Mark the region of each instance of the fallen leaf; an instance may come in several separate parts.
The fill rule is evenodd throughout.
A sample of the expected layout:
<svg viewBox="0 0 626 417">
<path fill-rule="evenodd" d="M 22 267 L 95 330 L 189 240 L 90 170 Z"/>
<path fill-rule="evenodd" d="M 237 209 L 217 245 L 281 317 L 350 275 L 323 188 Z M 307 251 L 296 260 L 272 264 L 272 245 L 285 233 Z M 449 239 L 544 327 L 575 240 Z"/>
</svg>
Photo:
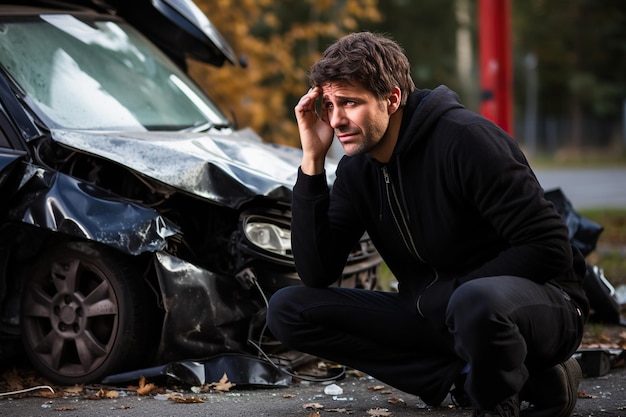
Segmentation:
<svg viewBox="0 0 626 417">
<path fill-rule="evenodd" d="M 387 410 L 389 409 L 379 408 L 374 408 L 376 409 L 371 409 L 367 411 L 367 414 L 376 417 L 388 417 L 392 415 L 393 414 Z"/>
<path fill-rule="evenodd" d="M 7 391 L 17 391 L 25 388 L 22 382 L 23 379 L 18 373 L 17 369 L 13 369 L 2 374 L 5 384 L 4 385 L 8 388 Z"/>
<path fill-rule="evenodd" d="M 579 390 L 581 391 L 578 391 L 578 398 L 584 398 L 588 399 L 592 398 L 596 398 L 597 397 L 590 394 L 586 393 L 587 392 L 583 390 Z"/>
<path fill-rule="evenodd" d="M 200 398 L 196 397 L 176 397 L 171 399 L 173 401 L 177 403 L 204 403 L 204 400 Z"/>
<path fill-rule="evenodd" d="M 361 378 L 365 375 L 362 372 L 354 369 L 351 369 L 347 371 L 348 376 L 349 375 L 351 375 L 357 378 Z"/>
<path fill-rule="evenodd" d="M 206 392 L 212 390 L 220 392 L 224 392 L 229 391 L 233 387 L 237 385 L 229 381 L 226 373 L 224 373 L 220 381 L 206 384 L 199 388 L 201 392 Z"/>
<path fill-rule="evenodd" d="M 229 381 L 226 373 L 225 372 L 219 382 L 215 384 L 214 389 L 218 391 L 224 392 L 225 391 L 230 391 L 228 390 L 236 385 L 234 384 Z"/>
<path fill-rule="evenodd" d="M 377 391 L 382 390 L 386 387 L 382 385 L 378 385 L 374 386 L 371 386 L 367 388 L 372 391 Z"/>
<path fill-rule="evenodd" d="M 320 413 L 318 412 L 320 411 L 316 411 L 311 413 L 306 417 L 321 417 Z"/>
<path fill-rule="evenodd" d="M 142 396 L 149 395 L 153 392 L 157 390 L 158 388 L 155 384 L 151 383 L 146 383 L 148 384 L 143 384 L 143 386 L 139 385 L 141 386 L 136 390 L 137 395 Z"/>
<path fill-rule="evenodd" d="M 105 396 L 109 399 L 115 399 L 119 397 L 119 393 L 118 391 L 108 390 L 110 391 L 106 391 Z"/>
<path fill-rule="evenodd" d="M 405 402 L 405 401 L 399 398 L 396 398 L 392 397 L 387 400 L 388 403 L 395 404 L 404 404 Z"/>
<path fill-rule="evenodd" d="M 168 393 L 162 394 L 160 396 L 166 399 L 168 399 L 174 401 L 179 398 L 184 398 L 183 394 L 179 392 L 172 392 Z"/>
<path fill-rule="evenodd" d="M 146 378 L 143 375 L 139 380 L 139 386 L 136 390 L 137 395 L 144 396 L 156 393 L 161 393 L 165 390 L 163 388 L 159 387 L 152 383 L 148 383 Z"/>
<path fill-rule="evenodd" d="M 297 395 L 293 394 L 283 394 L 283 396 L 281 397 L 286 398 L 293 398 Z"/>
<path fill-rule="evenodd" d="M 350 411 L 344 408 L 334 408 L 332 409 L 325 409 L 326 412 L 334 412 L 346 414 L 353 414 L 353 411 Z"/>
<path fill-rule="evenodd" d="M 71 411 L 78 410 L 78 408 L 77 407 L 61 406 L 62 407 L 57 407 L 53 409 L 56 411 Z"/>
<path fill-rule="evenodd" d="M 308 403 L 301 406 L 305 409 L 311 408 L 314 409 L 322 409 L 325 407 L 321 404 L 317 403 Z"/>
<path fill-rule="evenodd" d="M 119 397 L 119 393 L 120 392 L 101 389 L 98 392 L 92 395 L 89 395 L 84 398 L 94 400 L 105 399 L 114 399 Z"/>
<path fill-rule="evenodd" d="M 80 394 L 84 392 L 84 387 L 81 385 L 75 385 L 71 387 L 65 387 L 64 386 L 63 391 L 66 395 L 79 394 Z"/>
<path fill-rule="evenodd" d="M 41 391 L 37 394 L 41 397 L 46 398 L 57 398 L 66 396 L 64 392 L 64 391 L 51 392 L 49 391 Z"/>
</svg>

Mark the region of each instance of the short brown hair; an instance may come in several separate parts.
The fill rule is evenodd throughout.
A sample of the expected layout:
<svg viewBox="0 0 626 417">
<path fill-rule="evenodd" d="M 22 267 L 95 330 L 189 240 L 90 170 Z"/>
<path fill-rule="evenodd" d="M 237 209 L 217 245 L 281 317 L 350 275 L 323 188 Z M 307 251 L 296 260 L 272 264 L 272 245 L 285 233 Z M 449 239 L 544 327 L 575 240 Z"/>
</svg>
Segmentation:
<svg viewBox="0 0 626 417">
<path fill-rule="evenodd" d="M 327 48 L 321 59 L 312 66 L 309 76 L 311 86 L 320 86 L 327 83 L 337 81 L 350 82 L 358 82 L 373 93 L 379 100 L 387 97 L 394 87 L 399 87 L 402 93 L 401 106 L 405 105 L 409 93 L 416 89 L 410 74 L 410 64 L 401 46 L 389 37 L 369 32 L 358 32 L 346 36 L 336 41 Z"/>
</svg>

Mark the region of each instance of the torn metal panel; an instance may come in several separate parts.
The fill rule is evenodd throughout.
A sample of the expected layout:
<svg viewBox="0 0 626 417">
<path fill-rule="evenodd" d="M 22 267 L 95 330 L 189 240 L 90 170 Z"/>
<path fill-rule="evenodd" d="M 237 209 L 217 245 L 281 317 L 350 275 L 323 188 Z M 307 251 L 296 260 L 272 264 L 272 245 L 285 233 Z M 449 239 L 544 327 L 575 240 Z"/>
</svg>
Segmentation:
<svg viewBox="0 0 626 417">
<path fill-rule="evenodd" d="M 18 161 L 24 157 L 25 153 L 11 150 L 1 150 L 0 157 L 0 173 L 4 174 L 5 170 L 7 171 L 11 169 L 16 163 Z"/>
<path fill-rule="evenodd" d="M 175 226 L 155 210 L 121 200 L 117 197 L 86 183 L 58 172 L 52 173 L 39 169 L 27 170 L 20 190 L 21 198 L 17 199 L 18 203 L 9 210 L 9 217 L 22 222 L 66 234 L 103 243 L 133 255 L 160 250 L 166 247 L 166 239 L 179 232 Z"/>
<path fill-rule="evenodd" d="M 201 268 L 163 252 L 156 252 L 155 257 L 155 265 L 162 294 L 165 313 L 161 338 L 157 354 L 158 362 L 163 363 L 182 358 L 202 358 L 228 352 L 246 352 L 249 328 L 251 319 L 263 306 L 254 289 L 243 288 L 234 277 L 220 275 Z"/>
<path fill-rule="evenodd" d="M 584 217 L 578 211 L 574 209 L 573 205 L 560 188 L 545 191 L 545 198 L 552 202 L 562 218 L 568 229 L 570 242 L 585 256 L 589 255 L 596 247 L 600 235 L 604 229 L 602 226 Z"/>
<path fill-rule="evenodd" d="M 230 207 L 235 207 L 257 196 L 265 196 L 289 202 L 297 170 L 301 160 L 297 153 L 278 146 L 269 146 L 261 142 L 254 132 L 248 129 L 234 132 L 228 129 L 223 132 L 214 129 L 206 133 L 158 132 L 122 132 L 108 133 L 54 129 L 52 135 L 55 141 L 80 152 L 96 155 L 125 166 L 141 174 L 179 189 Z"/>
<path fill-rule="evenodd" d="M 19 162 L 25 157 L 25 152 L 16 151 L 5 149 L 4 150 L 0 148 L 0 189 L 2 189 L 3 197 L 6 199 L 14 190 L 12 189 L 8 190 L 4 189 L 4 185 L 9 182 L 11 177 L 15 177 L 19 180 L 20 175 L 19 171 L 12 175 L 16 171 L 18 166 L 23 165 Z M 0 206 L 4 206 L 1 202 Z"/>
<path fill-rule="evenodd" d="M 252 385 L 257 386 L 277 386 L 288 387 L 291 382 L 291 376 L 274 365 L 253 356 L 234 354 L 225 354 L 198 361 L 184 361 L 172 362 L 164 365 L 107 376 L 102 382 L 106 384 L 117 384 L 137 380 L 143 377 L 149 378 L 165 376 L 193 386 L 199 386 L 213 382 L 218 382 L 224 374 L 228 377 L 228 380 L 238 386 Z"/>
</svg>

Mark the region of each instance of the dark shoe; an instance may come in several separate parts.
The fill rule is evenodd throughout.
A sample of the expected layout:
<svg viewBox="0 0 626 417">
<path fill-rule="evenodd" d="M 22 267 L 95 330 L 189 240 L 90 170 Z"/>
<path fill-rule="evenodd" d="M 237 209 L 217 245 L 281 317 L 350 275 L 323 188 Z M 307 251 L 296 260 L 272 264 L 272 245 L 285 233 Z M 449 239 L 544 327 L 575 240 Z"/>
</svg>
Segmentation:
<svg viewBox="0 0 626 417">
<path fill-rule="evenodd" d="M 492 410 L 486 410 L 474 409 L 473 417 L 520 417 L 520 405 L 518 395 L 516 394 L 499 404 Z"/>
<path fill-rule="evenodd" d="M 466 392 L 464 388 L 465 383 L 467 374 L 461 374 L 455 379 L 454 384 L 454 388 L 450 392 L 451 399 L 454 405 L 458 408 L 472 408 L 472 402 L 469 396 Z"/>
<path fill-rule="evenodd" d="M 522 401 L 526 401 L 530 404 L 529 408 L 523 410 L 521 414 L 524 417 L 569 417 L 572 413 L 575 407 L 578 396 L 578 390 L 580 382 L 582 378 L 582 371 L 578 362 L 574 358 L 570 358 L 565 362 L 543 371 L 531 374 L 521 394 Z"/>
</svg>

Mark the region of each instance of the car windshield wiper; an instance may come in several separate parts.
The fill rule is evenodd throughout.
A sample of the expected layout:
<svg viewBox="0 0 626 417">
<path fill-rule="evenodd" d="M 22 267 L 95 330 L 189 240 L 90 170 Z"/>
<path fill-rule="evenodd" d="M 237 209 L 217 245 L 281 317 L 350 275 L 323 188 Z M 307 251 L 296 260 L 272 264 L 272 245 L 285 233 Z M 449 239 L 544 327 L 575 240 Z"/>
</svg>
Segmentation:
<svg viewBox="0 0 626 417">
<path fill-rule="evenodd" d="M 181 132 L 191 132 L 195 133 L 204 132 L 208 131 L 212 129 L 220 129 L 229 128 L 230 126 L 228 123 L 218 124 L 212 122 L 208 122 L 202 121 L 203 122 L 198 122 L 191 126 L 183 129 L 182 128 Z"/>
</svg>

